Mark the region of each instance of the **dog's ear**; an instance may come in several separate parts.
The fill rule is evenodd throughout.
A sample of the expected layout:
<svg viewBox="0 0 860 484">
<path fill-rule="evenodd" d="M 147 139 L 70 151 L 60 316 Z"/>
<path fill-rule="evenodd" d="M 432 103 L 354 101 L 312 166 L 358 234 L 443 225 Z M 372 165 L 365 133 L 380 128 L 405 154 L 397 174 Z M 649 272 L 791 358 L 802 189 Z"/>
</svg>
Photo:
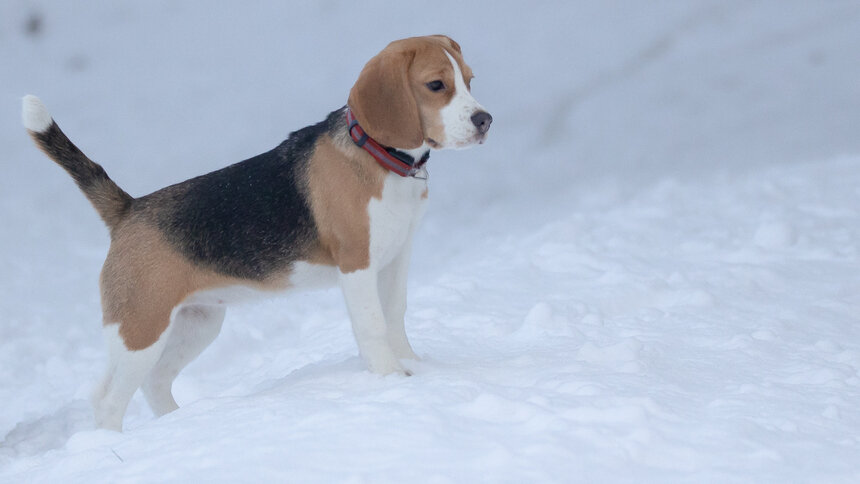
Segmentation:
<svg viewBox="0 0 860 484">
<path fill-rule="evenodd" d="M 362 127 L 371 137 L 384 146 L 405 149 L 419 148 L 424 139 L 418 107 L 409 82 L 409 69 L 415 55 L 415 50 L 386 48 L 366 64 L 350 92 L 348 104 Z"/>
<path fill-rule="evenodd" d="M 442 34 L 437 34 L 428 37 L 434 38 L 440 40 L 449 47 L 458 53 L 462 54 L 461 48 L 459 44 L 455 41 L 446 35 Z"/>
<path fill-rule="evenodd" d="M 443 35 L 442 37 L 443 37 L 449 41 L 453 49 L 458 53 L 462 54 L 461 48 L 459 44 L 455 41 L 449 37 Z"/>
</svg>

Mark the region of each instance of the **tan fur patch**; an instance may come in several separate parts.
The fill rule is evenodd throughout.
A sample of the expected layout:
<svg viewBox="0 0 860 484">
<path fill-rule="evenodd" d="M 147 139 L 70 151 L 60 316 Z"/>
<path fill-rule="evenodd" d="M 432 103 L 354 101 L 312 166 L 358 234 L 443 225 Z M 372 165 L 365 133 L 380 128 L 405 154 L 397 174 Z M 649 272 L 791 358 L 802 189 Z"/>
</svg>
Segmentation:
<svg viewBox="0 0 860 484">
<path fill-rule="evenodd" d="M 366 268 L 370 265 L 370 222 L 367 207 L 371 197 L 381 198 L 386 171 L 367 153 L 354 145 L 344 129 L 343 135 L 334 139 L 327 135 L 320 137 L 308 167 L 308 184 L 311 209 L 316 223 L 321 245 L 311 263 L 336 265 L 344 274 Z"/>
<path fill-rule="evenodd" d="M 117 229 L 101 274 L 101 283 L 104 324 L 120 324 L 119 332 L 128 350 L 141 350 L 155 343 L 169 325 L 172 310 L 192 294 L 201 290 L 241 284 L 249 285 L 248 281 L 240 281 L 195 266 L 171 248 L 157 229 L 140 220 L 131 219 L 121 224 Z M 252 284 L 256 289 L 270 290 L 279 289 L 279 282 L 287 280 L 285 276 L 268 283 Z"/>
</svg>

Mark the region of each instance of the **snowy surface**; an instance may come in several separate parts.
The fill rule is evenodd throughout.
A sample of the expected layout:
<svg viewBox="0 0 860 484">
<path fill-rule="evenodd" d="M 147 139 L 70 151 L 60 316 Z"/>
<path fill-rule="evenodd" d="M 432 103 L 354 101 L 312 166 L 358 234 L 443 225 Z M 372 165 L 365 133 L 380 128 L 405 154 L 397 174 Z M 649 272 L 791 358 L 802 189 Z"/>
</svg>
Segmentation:
<svg viewBox="0 0 860 484">
<path fill-rule="evenodd" d="M 253 2 L 151 1 L 82 2 L 5 0 L 0 5 L 0 162 L 0 482 L 860 482 L 860 5 L 853 1 L 691 2 L 391 2 Z M 180 410 L 155 420 L 139 394 L 130 405 L 124 434 L 95 430 L 86 397 L 104 365 L 97 278 L 109 241 L 100 220 L 68 177 L 33 147 L 20 124 L 20 97 L 37 93 L 72 139 L 135 196 L 268 150 L 286 135 L 342 105 L 362 64 L 393 38 L 445 32 L 460 42 L 476 76 L 472 92 L 495 116 L 489 143 L 469 151 L 436 153 L 431 161 L 431 203 L 415 249 L 406 328 L 422 361 L 410 363 L 412 378 L 368 374 L 359 359 L 338 291 L 306 292 L 229 310 L 221 336 L 175 383 Z"/>
</svg>

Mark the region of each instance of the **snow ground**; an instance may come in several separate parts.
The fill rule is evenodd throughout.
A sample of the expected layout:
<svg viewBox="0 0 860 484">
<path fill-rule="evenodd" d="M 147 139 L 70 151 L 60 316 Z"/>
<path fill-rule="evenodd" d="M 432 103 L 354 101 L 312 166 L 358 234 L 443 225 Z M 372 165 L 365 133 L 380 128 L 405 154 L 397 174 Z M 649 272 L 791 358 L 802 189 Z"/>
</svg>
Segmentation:
<svg viewBox="0 0 860 484">
<path fill-rule="evenodd" d="M 0 158 L 0 275 L 0 482 L 292 481 L 305 482 L 860 482 L 860 105 L 860 7 L 854 2 L 549 2 L 523 6 L 518 2 L 424 4 L 332 1 L 302 4 L 247 2 L 211 6 L 200 1 L 80 2 L 10 0 L 0 4 Z M 395 37 L 443 32 L 457 39 L 477 75 L 473 93 L 495 116 L 489 144 L 469 151 L 436 153 L 431 161 L 431 205 L 416 244 L 406 325 L 421 362 L 411 363 L 415 377 L 376 377 L 362 368 L 338 291 L 300 293 L 230 310 L 220 338 L 177 379 L 175 390 L 181 410 L 155 420 L 139 395 L 131 402 L 124 434 L 93 430 L 86 398 L 103 365 L 97 275 L 109 241 L 100 221 L 66 175 L 32 147 L 19 123 L 20 96 L 39 94 L 68 134 L 130 193 L 138 195 L 267 150 L 290 132 L 341 105 L 362 63 Z M 44 19 L 34 35 L 24 28 L 35 12 Z"/>
</svg>

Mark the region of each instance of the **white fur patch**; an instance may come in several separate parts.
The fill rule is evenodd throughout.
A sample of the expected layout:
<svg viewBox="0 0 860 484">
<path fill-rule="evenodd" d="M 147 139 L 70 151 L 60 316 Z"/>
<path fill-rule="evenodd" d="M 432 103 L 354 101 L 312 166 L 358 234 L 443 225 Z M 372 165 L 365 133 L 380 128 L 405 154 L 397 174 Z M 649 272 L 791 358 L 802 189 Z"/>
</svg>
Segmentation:
<svg viewBox="0 0 860 484">
<path fill-rule="evenodd" d="M 184 305 L 224 305 L 237 304 L 262 300 L 271 297 L 271 293 L 266 292 L 249 286 L 241 285 L 231 285 L 198 291 L 187 297 L 183 302 Z"/>
<path fill-rule="evenodd" d="M 327 265 L 315 264 L 300 261 L 293 264 L 292 270 L 289 279 L 289 284 L 294 287 L 304 289 L 317 289 L 330 287 L 336 285 L 338 281 L 338 271 L 336 267 Z"/>
<path fill-rule="evenodd" d="M 426 201 L 422 196 L 427 188 L 427 180 L 411 177 L 401 177 L 390 172 L 385 180 L 382 195 L 379 199 L 372 198 L 368 205 L 368 212 L 370 219 L 370 252 L 371 266 L 380 269 L 384 267 L 411 243 L 411 238 L 414 231 L 423 215 Z"/>
<path fill-rule="evenodd" d="M 454 71 L 455 93 L 451 100 L 440 112 L 445 132 L 445 143 L 444 148 L 465 148 L 479 141 L 478 131 L 471 119 L 474 114 L 485 109 L 474 99 L 467 87 L 457 61 L 445 50 L 446 55 L 451 63 Z"/>
<path fill-rule="evenodd" d="M 27 95 L 22 98 L 22 117 L 25 128 L 31 131 L 38 133 L 44 132 L 50 127 L 53 122 L 52 118 L 47 109 L 37 96 Z"/>
</svg>

